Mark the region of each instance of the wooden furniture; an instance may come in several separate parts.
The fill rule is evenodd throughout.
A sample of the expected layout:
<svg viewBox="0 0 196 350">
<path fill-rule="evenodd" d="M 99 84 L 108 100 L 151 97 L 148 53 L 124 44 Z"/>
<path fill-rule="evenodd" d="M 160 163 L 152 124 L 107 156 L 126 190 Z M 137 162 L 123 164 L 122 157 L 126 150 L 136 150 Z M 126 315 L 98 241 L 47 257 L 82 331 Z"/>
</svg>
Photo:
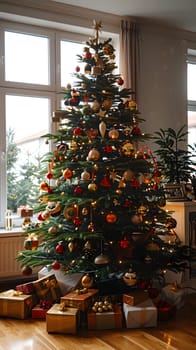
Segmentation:
<svg viewBox="0 0 196 350">
<path fill-rule="evenodd" d="M 175 230 L 178 236 L 182 243 L 183 244 L 189 245 L 190 244 L 189 239 L 189 229 L 190 229 L 189 225 L 189 221 L 190 213 L 196 213 L 196 201 L 170 201 L 172 202 L 167 201 L 166 205 L 163 209 L 174 212 L 170 215 L 176 219 L 177 223 Z"/>
</svg>

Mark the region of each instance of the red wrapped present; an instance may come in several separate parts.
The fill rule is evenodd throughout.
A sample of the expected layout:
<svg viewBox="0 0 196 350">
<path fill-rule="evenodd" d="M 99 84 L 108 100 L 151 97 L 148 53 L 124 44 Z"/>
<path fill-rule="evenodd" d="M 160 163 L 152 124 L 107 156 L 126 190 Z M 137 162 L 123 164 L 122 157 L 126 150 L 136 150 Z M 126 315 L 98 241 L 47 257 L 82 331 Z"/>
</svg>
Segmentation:
<svg viewBox="0 0 196 350">
<path fill-rule="evenodd" d="M 86 292 L 83 293 L 79 291 L 81 290 L 76 290 L 65 295 L 66 296 L 61 297 L 61 302 L 64 302 L 67 306 L 75 308 L 77 308 L 81 311 L 86 311 L 93 303 L 95 301 L 99 291 L 98 289 L 86 289 Z"/>
<path fill-rule="evenodd" d="M 167 302 L 162 300 L 155 304 L 157 308 L 158 312 L 158 320 L 161 321 L 167 321 L 173 317 L 175 316 L 176 312 L 176 305 L 167 303 Z"/>
<path fill-rule="evenodd" d="M 46 313 L 52 306 L 52 302 L 49 300 L 40 300 L 40 304 L 36 305 L 33 309 L 32 307 L 32 318 L 37 319 L 45 319 L 46 317 Z"/>
<path fill-rule="evenodd" d="M 131 306 L 133 306 L 141 303 L 149 298 L 148 292 L 140 289 L 132 291 L 133 292 L 123 294 L 123 303 L 125 303 Z"/>
<path fill-rule="evenodd" d="M 30 295 L 36 292 L 35 291 L 35 290 L 33 282 L 29 282 L 24 284 L 18 285 L 16 286 L 16 290 L 22 292 L 23 294 Z"/>
<path fill-rule="evenodd" d="M 37 280 L 33 282 L 34 288 L 35 288 L 35 292 L 39 300 L 46 299 L 44 300 L 49 300 L 53 302 L 57 302 L 59 301 L 62 294 L 58 283 L 54 274 L 52 274 Z"/>
<path fill-rule="evenodd" d="M 114 305 L 113 306 L 113 311 L 107 311 L 102 313 L 91 311 L 90 310 L 87 314 L 88 322 L 88 329 L 91 330 L 100 329 L 98 330 L 109 329 L 117 329 L 122 328 L 122 311 L 120 306 L 116 304 Z"/>
</svg>

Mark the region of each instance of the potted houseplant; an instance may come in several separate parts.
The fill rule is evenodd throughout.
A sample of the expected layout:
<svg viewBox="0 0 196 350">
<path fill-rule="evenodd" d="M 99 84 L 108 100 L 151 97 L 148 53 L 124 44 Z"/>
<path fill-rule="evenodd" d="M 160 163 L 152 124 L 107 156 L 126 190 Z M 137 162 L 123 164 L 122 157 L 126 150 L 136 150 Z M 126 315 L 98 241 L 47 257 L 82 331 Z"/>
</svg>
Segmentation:
<svg viewBox="0 0 196 350">
<path fill-rule="evenodd" d="M 184 126 L 176 131 L 172 128 L 162 129 L 156 132 L 153 138 L 155 145 L 159 147 L 155 151 L 156 156 L 157 154 L 158 159 L 157 163 L 162 173 L 164 183 L 183 184 L 190 183 L 192 178 L 194 178 L 195 168 L 196 163 L 194 159 L 195 159 L 194 148 L 189 144 L 187 148 L 187 138 L 188 132 Z"/>
</svg>

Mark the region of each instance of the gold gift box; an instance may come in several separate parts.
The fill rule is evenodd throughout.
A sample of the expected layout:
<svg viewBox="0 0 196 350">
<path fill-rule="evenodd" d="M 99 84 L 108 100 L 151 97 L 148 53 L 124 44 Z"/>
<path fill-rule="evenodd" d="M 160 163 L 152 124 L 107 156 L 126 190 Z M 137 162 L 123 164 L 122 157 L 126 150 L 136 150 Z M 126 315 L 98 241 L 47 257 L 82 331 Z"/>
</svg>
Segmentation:
<svg viewBox="0 0 196 350">
<path fill-rule="evenodd" d="M 81 311 L 86 311 L 93 303 L 95 301 L 99 291 L 98 289 L 88 289 L 86 293 L 82 294 L 78 294 L 77 291 L 73 291 L 62 297 L 61 298 L 61 302 L 64 302 L 67 306 L 75 308 L 77 308 Z"/>
<path fill-rule="evenodd" d="M 10 290 L 3 292 L 0 293 L 0 316 L 8 317 L 13 318 L 20 319 L 24 319 L 30 316 L 33 304 L 32 297 L 31 295 L 20 294 L 20 293 L 14 290 L 10 289 Z"/>
<path fill-rule="evenodd" d="M 62 304 L 55 304 L 47 311 L 46 316 L 46 324 L 47 332 L 50 333 L 60 333 L 75 334 L 77 331 L 79 324 L 79 310 L 75 308 L 72 308 L 66 307 L 62 310 L 60 306 Z"/>
</svg>

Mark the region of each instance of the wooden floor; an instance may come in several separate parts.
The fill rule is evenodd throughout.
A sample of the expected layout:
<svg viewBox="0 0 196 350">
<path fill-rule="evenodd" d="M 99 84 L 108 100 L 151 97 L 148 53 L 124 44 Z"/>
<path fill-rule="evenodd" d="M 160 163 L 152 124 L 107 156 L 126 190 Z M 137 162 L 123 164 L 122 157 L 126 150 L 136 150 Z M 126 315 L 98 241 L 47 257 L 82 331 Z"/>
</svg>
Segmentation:
<svg viewBox="0 0 196 350">
<path fill-rule="evenodd" d="M 185 306 L 179 310 L 174 318 L 168 321 L 159 321 L 157 328 L 135 329 L 110 330 L 98 331 L 92 331 L 80 330 L 77 335 L 53 334 L 48 334 L 46 330 L 46 324 L 45 320 L 37 320 L 27 319 L 29 320 L 0 319 L 0 350 L 113 350 L 167 350 L 196 350 L 196 292 L 186 296 Z"/>
</svg>

